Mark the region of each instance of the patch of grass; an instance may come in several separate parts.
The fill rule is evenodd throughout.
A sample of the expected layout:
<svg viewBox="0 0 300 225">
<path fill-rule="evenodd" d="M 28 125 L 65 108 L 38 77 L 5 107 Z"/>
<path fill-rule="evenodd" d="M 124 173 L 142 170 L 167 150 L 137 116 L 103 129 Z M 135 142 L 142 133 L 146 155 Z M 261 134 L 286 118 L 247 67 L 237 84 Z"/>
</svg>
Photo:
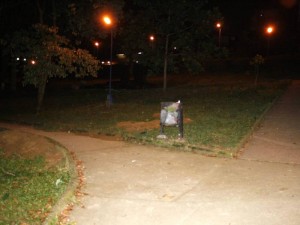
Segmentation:
<svg viewBox="0 0 300 225">
<path fill-rule="evenodd" d="M 4 152 L 2 150 L 0 160 L 0 224 L 42 224 L 53 206 L 64 192 L 68 184 L 70 177 L 68 171 L 57 168 L 46 169 L 44 157 L 36 157 L 33 159 L 26 159 L 19 155 L 15 155 L 8 157 L 4 157 Z"/>
<path fill-rule="evenodd" d="M 214 155 L 221 151 L 221 155 L 234 154 L 233 151 L 250 131 L 257 120 L 281 93 L 286 88 L 286 83 L 274 80 L 261 82 L 256 88 L 251 80 L 246 82 L 242 76 L 238 78 L 227 80 L 221 76 L 222 81 L 217 80 L 213 84 L 197 82 L 193 82 L 175 87 L 169 87 L 166 93 L 160 89 L 126 90 L 113 90 L 113 106 L 109 108 L 105 107 L 106 91 L 98 89 L 83 89 L 75 91 L 58 91 L 46 97 L 43 110 L 38 117 L 30 109 L 22 110 L 21 106 L 27 99 L 21 97 L 12 101 L 6 102 L 9 113 L 4 113 L 0 109 L 0 118 L 10 121 L 35 125 L 43 129 L 82 132 L 94 134 L 104 134 L 114 136 L 122 136 L 125 140 L 167 147 L 183 149 L 210 149 Z M 184 136 L 185 142 L 181 144 L 174 144 L 171 140 L 176 140 L 178 136 L 178 129 L 174 127 L 167 127 L 165 131 L 170 140 L 166 141 L 157 140 L 156 137 L 159 133 L 159 129 L 147 129 L 135 131 L 129 131 L 118 127 L 116 123 L 126 121 L 154 121 L 153 114 L 160 114 L 160 102 L 173 101 L 182 100 L 184 117 L 190 118 L 192 122 L 184 124 Z"/>
</svg>

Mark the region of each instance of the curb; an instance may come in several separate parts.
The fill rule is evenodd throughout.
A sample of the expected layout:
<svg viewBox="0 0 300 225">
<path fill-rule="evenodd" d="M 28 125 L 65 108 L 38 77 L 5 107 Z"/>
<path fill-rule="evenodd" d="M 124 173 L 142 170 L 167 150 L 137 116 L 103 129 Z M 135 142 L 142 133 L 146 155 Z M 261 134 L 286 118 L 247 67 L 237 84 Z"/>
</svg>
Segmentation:
<svg viewBox="0 0 300 225">
<path fill-rule="evenodd" d="M 51 142 L 55 144 L 55 146 L 56 150 L 61 151 L 64 156 L 65 161 L 65 165 L 64 168 L 65 168 L 69 171 L 70 175 L 70 180 L 68 185 L 65 191 L 61 197 L 52 208 L 51 212 L 49 214 L 46 219 L 43 223 L 43 225 L 51 225 L 58 224 L 59 220 L 59 217 L 63 210 L 67 208 L 69 204 L 74 203 L 76 200 L 75 193 L 74 193 L 79 183 L 78 180 L 78 176 L 76 166 L 74 160 L 74 158 L 69 150 L 62 145 L 56 141 L 48 137 L 42 136 Z"/>
</svg>

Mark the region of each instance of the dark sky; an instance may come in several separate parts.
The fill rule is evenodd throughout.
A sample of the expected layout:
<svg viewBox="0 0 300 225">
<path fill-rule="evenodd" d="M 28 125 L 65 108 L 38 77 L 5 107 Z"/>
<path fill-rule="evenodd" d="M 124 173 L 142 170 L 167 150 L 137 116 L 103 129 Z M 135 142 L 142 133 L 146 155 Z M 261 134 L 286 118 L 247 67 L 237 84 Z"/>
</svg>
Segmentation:
<svg viewBox="0 0 300 225">
<path fill-rule="evenodd" d="M 253 16 L 263 9 L 268 7 L 273 7 L 272 1 L 268 0 L 259 0 L 261 1 L 253 0 L 247 0 L 249 1 L 241 0 L 215 0 L 216 4 L 217 5 L 218 5 L 221 12 L 224 17 L 224 29 L 231 30 L 239 30 L 244 28 L 245 30 L 245 27 L 250 25 Z"/>
<path fill-rule="evenodd" d="M 223 32 L 226 33 L 235 33 L 251 29 L 251 26 L 257 26 L 255 20 L 260 20 L 264 22 L 273 21 L 280 24 L 282 30 L 295 29 L 299 24 L 296 23 L 299 10 L 297 6 L 300 0 L 207 0 L 211 6 L 217 6 L 220 10 L 224 17 Z M 11 7 L 1 11 L 1 3 L 0 6 L 0 23 L 1 29 L 0 34 L 10 30 L 16 30 L 25 25 L 39 22 L 36 7 L 34 4 L 35 1 L 29 0 L 23 0 L 7 1 L 5 2 Z M 258 16 L 262 13 L 262 17 Z"/>
<path fill-rule="evenodd" d="M 244 33 L 250 32 L 254 35 L 264 35 L 264 31 L 267 24 L 273 24 L 276 28 L 276 36 L 282 40 L 286 40 L 292 36 L 299 36 L 300 28 L 300 11 L 299 0 L 225 0 L 212 0 L 213 3 L 218 6 L 224 18 L 224 22 L 222 30 L 224 35 L 229 35 L 240 36 Z"/>
</svg>

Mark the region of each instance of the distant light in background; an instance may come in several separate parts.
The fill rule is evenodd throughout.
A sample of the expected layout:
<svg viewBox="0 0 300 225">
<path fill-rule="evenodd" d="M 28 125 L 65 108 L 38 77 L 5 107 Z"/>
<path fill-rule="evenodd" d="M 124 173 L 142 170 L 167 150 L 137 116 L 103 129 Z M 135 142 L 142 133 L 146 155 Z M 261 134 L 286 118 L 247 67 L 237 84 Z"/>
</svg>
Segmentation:
<svg viewBox="0 0 300 225">
<path fill-rule="evenodd" d="M 154 41 L 155 39 L 156 38 L 152 35 L 150 35 L 149 38 L 150 41 Z"/>
<path fill-rule="evenodd" d="M 17 56 L 16 61 L 20 61 L 23 60 L 24 62 L 28 60 L 25 58 L 21 59 L 23 58 L 18 57 Z"/>
<path fill-rule="evenodd" d="M 98 59 L 98 53 L 100 44 L 97 40 L 95 43 L 94 41 L 94 44 L 96 48 L 96 55 Z"/>
<path fill-rule="evenodd" d="M 122 53 L 118 54 L 117 53 L 117 57 L 120 59 L 125 59 L 126 57 L 126 55 Z"/>
<path fill-rule="evenodd" d="M 154 35 L 150 35 L 149 38 L 150 43 L 150 47 L 153 49 L 154 48 L 155 36 Z"/>
<path fill-rule="evenodd" d="M 34 65 L 36 64 L 36 61 L 35 60 L 31 60 L 31 64 Z"/>
</svg>

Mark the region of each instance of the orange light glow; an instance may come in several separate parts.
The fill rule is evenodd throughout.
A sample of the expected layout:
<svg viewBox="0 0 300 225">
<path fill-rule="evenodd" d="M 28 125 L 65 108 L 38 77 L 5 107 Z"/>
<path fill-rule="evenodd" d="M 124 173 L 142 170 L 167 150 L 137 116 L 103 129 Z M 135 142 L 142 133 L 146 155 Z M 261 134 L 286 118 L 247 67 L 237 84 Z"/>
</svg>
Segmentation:
<svg viewBox="0 0 300 225">
<path fill-rule="evenodd" d="M 216 26 L 217 28 L 221 28 L 221 23 L 217 23 Z"/>
<path fill-rule="evenodd" d="M 111 25 L 112 23 L 112 21 L 110 17 L 108 16 L 104 16 L 103 19 L 104 23 L 108 25 Z"/>
<path fill-rule="evenodd" d="M 96 42 L 93 44 L 97 47 L 99 47 L 100 44 L 98 43 L 100 42 Z"/>
<path fill-rule="evenodd" d="M 272 34 L 274 31 L 274 27 L 272 26 L 268 26 L 266 29 L 266 33 L 268 34 Z"/>
<path fill-rule="evenodd" d="M 150 41 L 154 41 L 155 39 L 156 38 L 152 35 L 149 36 Z"/>
<path fill-rule="evenodd" d="M 36 64 L 36 61 L 35 60 L 31 60 L 31 64 L 34 65 Z"/>
<path fill-rule="evenodd" d="M 297 0 L 280 0 L 280 2 L 283 6 L 287 8 L 291 8 L 297 5 Z"/>
</svg>

